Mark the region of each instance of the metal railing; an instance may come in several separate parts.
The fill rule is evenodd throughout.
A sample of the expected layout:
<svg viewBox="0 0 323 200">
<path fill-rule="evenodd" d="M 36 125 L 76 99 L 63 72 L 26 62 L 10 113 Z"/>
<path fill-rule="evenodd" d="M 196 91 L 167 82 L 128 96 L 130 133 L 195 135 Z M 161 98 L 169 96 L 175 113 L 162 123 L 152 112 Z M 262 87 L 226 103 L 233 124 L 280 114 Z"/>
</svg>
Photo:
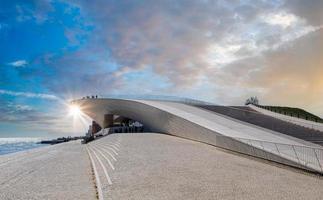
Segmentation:
<svg viewBox="0 0 323 200">
<path fill-rule="evenodd" d="M 144 129 L 143 126 L 138 126 L 140 127 L 134 126 L 115 126 L 117 127 L 113 127 L 102 129 L 98 132 L 97 131 L 96 135 L 101 135 L 103 136 L 114 133 L 138 133 L 143 132 Z"/>
<path fill-rule="evenodd" d="M 265 141 L 248 139 L 223 136 L 217 136 L 217 146 L 239 152 L 244 153 L 256 157 L 258 157 L 288 165 L 290 165 L 321 173 L 323 173 L 323 148 L 319 148 L 308 146 L 295 145 L 289 144 L 277 143 Z"/>
</svg>

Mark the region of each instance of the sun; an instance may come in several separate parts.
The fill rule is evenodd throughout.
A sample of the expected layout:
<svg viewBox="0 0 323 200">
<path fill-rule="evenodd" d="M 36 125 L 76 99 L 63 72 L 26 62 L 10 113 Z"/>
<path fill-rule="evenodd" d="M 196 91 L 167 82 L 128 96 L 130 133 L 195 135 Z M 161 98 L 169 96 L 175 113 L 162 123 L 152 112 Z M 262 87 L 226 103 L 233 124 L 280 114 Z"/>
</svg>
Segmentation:
<svg viewBox="0 0 323 200">
<path fill-rule="evenodd" d="M 70 105 L 69 108 L 69 114 L 73 116 L 80 116 L 81 115 L 81 111 L 79 106 L 75 105 Z"/>
</svg>

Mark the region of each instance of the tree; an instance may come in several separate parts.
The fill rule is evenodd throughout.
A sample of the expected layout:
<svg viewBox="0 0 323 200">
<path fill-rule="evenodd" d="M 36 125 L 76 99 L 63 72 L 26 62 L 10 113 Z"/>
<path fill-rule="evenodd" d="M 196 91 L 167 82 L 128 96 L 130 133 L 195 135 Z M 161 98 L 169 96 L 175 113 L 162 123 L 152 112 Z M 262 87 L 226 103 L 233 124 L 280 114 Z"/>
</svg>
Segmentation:
<svg viewBox="0 0 323 200">
<path fill-rule="evenodd" d="M 257 97 L 255 96 L 256 97 L 251 97 L 246 100 L 245 105 L 250 105 L 248 104 L 257 105 L 259 104 L 259 101 Z"/>
</svg>

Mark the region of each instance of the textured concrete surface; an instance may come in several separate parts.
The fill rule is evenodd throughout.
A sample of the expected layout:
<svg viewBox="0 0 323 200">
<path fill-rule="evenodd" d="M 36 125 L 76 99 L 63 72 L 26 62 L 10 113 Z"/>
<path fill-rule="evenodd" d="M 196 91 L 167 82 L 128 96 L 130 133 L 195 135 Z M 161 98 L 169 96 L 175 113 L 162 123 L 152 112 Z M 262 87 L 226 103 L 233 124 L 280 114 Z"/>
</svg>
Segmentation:
<svg viewBox="0 0 323 200">
<path fill-rule="evenodd" d="M 80 141 L 76 141 L 67 143 L 35 149 L 17 153 L 0 156 L 0 199 L 3 200 L 38 199 L 42 200 L 47 199 L 84 199 L 84 200 L 96 198 L 96 192 L 92 178 L 92 175 L 90 163 L 88 156 L 83 146 L 81 146 Z"/>
<path fill-rule="evenodd" d="M 112 134 L 83 146 L 77 141 L 27 151 L 4 156 L 0 156 L 0 199 L 90 199 L 97 199 L 96 191 L 102 190 L 101 199 L 221 199 L 322 199 L 323 193 L 323 181 L 321 177 L 288 167 L 233 153 L 208 145 L 168 135 L 152 133 L 140 133 L 126 134 Z M 91 162 L 87 153 L 88 149 L 95 165 L 100 185 L 95 191 L 93 176 L 91 170 Z"/>
<path fill-rule="evenodd" d="M 323 178 L 284 166 L 249 157 L 234 154 L 212 146 L 168 135 L 143 133 L 133 134 L 113 134 L 91 143 L 87 146 L 94 150 L 105 167 L 111 181 L 110 185 L 99 162 L 95 160 L 101 180 L 104 199 L 258 199 L 322 199 L 323 193 Z M 112 162 L 114 170 L 109 165 L 100 152 Z M 113 161 L 112 155 L 117 159 Z"/>
</svg>

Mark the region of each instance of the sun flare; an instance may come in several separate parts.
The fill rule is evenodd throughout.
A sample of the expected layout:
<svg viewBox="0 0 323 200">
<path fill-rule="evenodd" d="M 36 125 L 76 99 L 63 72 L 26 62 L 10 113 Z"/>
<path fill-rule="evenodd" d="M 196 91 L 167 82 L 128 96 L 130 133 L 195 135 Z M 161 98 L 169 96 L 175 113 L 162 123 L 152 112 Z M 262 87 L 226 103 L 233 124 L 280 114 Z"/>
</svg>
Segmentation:
<svg viewBox="0 0 323 200">
<path fill-rule="evenodd" d="M 81 115 L 81 111 L 79 106 L 75 105 L 71 105 L 69 108 L 69 114 L 73 116 L 80 116 Z"/>
</svg>

